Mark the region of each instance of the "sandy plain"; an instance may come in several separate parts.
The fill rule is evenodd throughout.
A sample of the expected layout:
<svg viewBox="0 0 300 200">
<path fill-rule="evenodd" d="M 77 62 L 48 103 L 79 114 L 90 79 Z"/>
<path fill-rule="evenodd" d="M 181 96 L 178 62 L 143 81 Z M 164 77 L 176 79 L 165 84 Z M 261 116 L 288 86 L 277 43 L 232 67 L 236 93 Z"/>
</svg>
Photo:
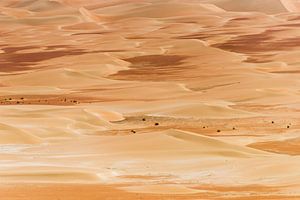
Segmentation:
<svg viewBox="0 0 300 200">
<path fill-rule="evenodd" d="M 300 199 L 300 119 L 300 83 L 299 79 L 300 49 L 300 15 L 298 1 L 286 0 L 183 0 L 108 0 L 1 0 L 0 8 L 0 200 L 7 200 L 90 199 L 163 199 L 265 199 L 269 200 Z"/>
</svg>

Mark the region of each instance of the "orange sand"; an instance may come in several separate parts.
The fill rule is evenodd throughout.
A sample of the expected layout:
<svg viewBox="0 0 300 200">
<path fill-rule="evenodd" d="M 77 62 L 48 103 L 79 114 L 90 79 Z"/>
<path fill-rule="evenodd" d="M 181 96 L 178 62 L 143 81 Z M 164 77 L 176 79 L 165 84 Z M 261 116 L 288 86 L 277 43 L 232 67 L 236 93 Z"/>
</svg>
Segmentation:
<svg viewBox="0 0 300 200">
<path fill-rule="evenodd" d="M 0 194 L 0 200 L 95 199 L 231 199 L 262 199 L 266 200 L 300 199 L 300 163 L 299 152 L 300 138 L 298 133 L 300 129 L 299 73 L 300 53 L 300 8 L 297 0 L 135 0 L 1 0 L 0 5 Z"/>
</svg>

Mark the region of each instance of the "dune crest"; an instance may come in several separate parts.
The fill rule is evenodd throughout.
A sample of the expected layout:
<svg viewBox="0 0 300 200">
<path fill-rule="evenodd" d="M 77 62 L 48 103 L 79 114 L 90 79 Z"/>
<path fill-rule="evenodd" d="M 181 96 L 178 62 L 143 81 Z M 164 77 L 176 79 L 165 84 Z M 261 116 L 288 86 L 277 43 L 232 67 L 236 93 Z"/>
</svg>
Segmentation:
<svg viewBox="0 0 300 200">
<path fill-rule="evenodd" d="M 281 0 L 282 3 L 286 8 L 288 10 L 291 12 L 299 12 L 300 10 L 300 1 L 296 0 Z"/>
<path fill-rule="evenodd" d="M 100 17 L 88 10 L 83 7 L 81 7 L 80 6 L 79 11 L 85 20 L 85 21 L 90 22 L 100 22 Z"/>
</svg>

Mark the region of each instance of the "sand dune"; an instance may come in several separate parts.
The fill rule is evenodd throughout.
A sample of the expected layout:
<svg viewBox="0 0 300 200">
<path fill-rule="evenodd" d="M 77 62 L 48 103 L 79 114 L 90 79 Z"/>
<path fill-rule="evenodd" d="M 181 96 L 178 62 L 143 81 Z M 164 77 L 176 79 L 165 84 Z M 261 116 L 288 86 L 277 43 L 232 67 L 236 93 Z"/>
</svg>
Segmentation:
<svg viewBox="0 0 300 200">
<path fill-rule="evenodd" d="M 80 86 L 89 85 L 100 84 L 104 82 L 106 82 L 106 84 L 109 84 L 109 82 L 115 82 L 113 81 L 107 80 L 104 78 L 83 73 L 85 72 L 80 72 L 70 69 L 55 69 L 53 70 L 36 72 L 34 73 L 27 73 L 29 74 L 19 76 L 17 75 L 12 79 L 9 77 L 7 81 L 3 80 L 4 84 L 10 85 L 31 86 L 33 85 L 31 84 L 37 84 L 40 86 L 64 87 L 76 85 L 76 84 Z M 32 82 L 33 78 L 35 81 L 35 83 Z"/>
<path fill-rule="evenodd" d="M 99 140 L 94 137 L 95 141 L 87 140 L 77 140 L 66 142 L 65 146 L 58 145 L 50 146 L 46 152 L 48 153 L 58 154 L 64 147 L 65 151 L 64 154 L 70 153 L 75 150 L 73 144 L 77 142 L 91 146 L 87 149 L 78 149 L 74 151 L 80 155 L 91 154 L 94 150 L 98 149 L 100 155 L 107 155 L 111 154 L 112 156 L 135 157 L 135 159 L 142 159 L 144 155 L 150 159 L 159 159 L 167 155 L 171 158 L 181 157 L 185 158 L 185 152 L 191 152 L 191 157 L 196 157 L 201 155 L 204 158 L 214 155 L 218 157 L 251 157 L 268 156 L 268 153 L 245 147 L 229 144 L 220 140 L 204 136 L 200 136 L 194 133 L 171 129 L 161 132 L 149 133 L 142 135 L 120 136 L 100 137 Z M 101 146 L 97 146 L 96 143 L 101 143 Z"/>
<path fill-rule="evenodd" d="M 12 17 L 18 18 L 27 17 L 33 14 L 29 11 L 25 9 L 18 9 L 5 7 L 1 7 L 0 10 L 2 14 Z"/>
<path fill-rule="evenodd" d="M 293 0 L 281 0 L 282 4 L 286 7 L 286 9 L 292 12 L 299 12 L 300 10 L 300 2 L 296 0 L 297 1 Z"/>
<path fill-rule="evenodd" d="M 36 1 L 29 0 L 25 0 L 21 2 L 16 2 L 11 5 L 10 7 L 17 8 L 21 8 L 34 12 L 39 12 L 48 11 L 53 9 L 57 9 L 61 8 L 61 4 L 55 1 L 47 0 L 42 0 L 38 2 Z"/>
<path fill-rule="evenodd" d="M 226 106 L 212 105 L 204 105 L 190 104 L 188 105 L 179 106 L 177 107 L 175 106 L 165 111 L 162 111 L 158 113 L 153 114 L 155 115 L 162 116 L 179 117 L 177 118 L 184 117 L 205 118 L 229 118 L 244 117 L 248 117 L 255 116 L 255 113 L 249 113 L 242 111 L 232 109 Z"/>
<path fill-rule="evenodd" d="M 299 76 L 299 6 L 297 0 L 183 0 L 110 0 L 106 1 L 92 0 L 1 0 L 0 7 L 0 114 L 0 199 L 8 200 L 87 199 L 194 199 L 257 199 L 276 200 L 300 198 L 299 149 Z"/>
<path fill-rule="evenodd" d="M 90 11 L 84 8 L 84 7 L 80 7 L 82 8 L 79 8 L 79 11 L 82 15 L 85 20 L 85 21 L 90 22 L 100 22 L 101 18 L 102 17 L 98 16 Z"/>
<path fill-rule="evenodd" d="M 202 2 L 206 2 L 213 3 L 217 6 L 218 6 L 228 11 L 243 12 L 262 12 L 270 14 L 273 14 L 282 12 L 286 12 L 286 6 L 280 3 L 285 3 L 285 1 L 275 0 L 267 0 L 263 1 L 255 0 L 250 1 L 244 0 L 202 0 Z"/>
<path fill-rule="evenodd" d="M 199 12 L 203 13 L 208 12 L 222 12 L 222 10 L 215 6 L 210 4 L 192 4 L 168 3 L 155 3 L 157 4 L 152 4 L 148 6 L 145 6 L 141 8 L 130 10 L 129 14 L 125 14 L 121 15 L 121 18 L 134 17 L 140 17 L 157 18 L 161 18 L 172 17 L 188 15 L 195 15 L 199 13 Z"/>
<path fill-rule="evenodd" d="M 0 173 L 1 177 L 1 182 L 14 182 L 33 183 L 31 182 L 37 183 L 41 183 L 47 180 L 46 182 L 49 183 L 58 183 L 62 182 L 67 183 L 87 182 L 91 183 L 92 182 L 97 182 L 98 178 L 96 175 L 92 174 L 77 172 L 72 172 L 71 170 L 63 171 L 47 171 L 37 170 L 31 173 L 27 170 L 24 172 L 22 172 L 19 168 L 19 172 L 10 174 L 11 173 Z"/>
<path fill-rule="evenodd" d="M 37 137 L 29 133 L 27 133 L 17 128 L 3 124 L 1 124 L 1 139 L 0 143 L 3 144 L 35 144 L 40 142 L 40 139 Z"/>
<path fill-rule="evenodd" d="M 201 148 L 206 152 L 212 151 L 219 152 L 222 154 L 222 152 L 227 152 L 229 156 L 231 150 L 233 155 L 236 153 L 246 154 L 261 155 L 259 154 L 264 155 L 264 152 L 260 152 L 252 149 L 248 149 L 243 147 L 236 146 L 225 143 L 216 139 L 214 139 L 204 136 L 200 136 L 196 134 L 192 133 L 174 130 L 173 130 L 168 131 L 163 133 L 166 134 L 177 139 L 179 139 L 185 142 L 194 143 Z"/>
</svg>

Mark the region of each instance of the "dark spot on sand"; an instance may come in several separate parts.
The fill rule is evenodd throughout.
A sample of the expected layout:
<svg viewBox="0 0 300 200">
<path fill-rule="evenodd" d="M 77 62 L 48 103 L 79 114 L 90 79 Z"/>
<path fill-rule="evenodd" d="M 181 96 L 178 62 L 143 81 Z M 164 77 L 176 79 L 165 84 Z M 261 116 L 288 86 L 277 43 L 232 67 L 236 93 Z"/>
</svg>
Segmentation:
<svg viewBox="0 0 300 200">
<path fill-rule="evenodd" d="M 80 55 L 86 53 L 86 52 L 80 49 L 70 50 L 45 51 L 43 52 L 21 53 L 17 51 L 21 50 L 28 49 L 33 49 L 35 48 L 21 47 L 11 47 L 9 48 L 4 48 L 5 53 L 0 55 L 0 65 L 1 63 L 0 71 L 3 72 L 15 71 L 33 69 L 30 66 L 34 65 L 40 62 L 50 59 L 67 56 Z"/>
<path fill-rule="evenodd" d="M 183 64 L 184 60 L 188 58 L 187 56 L 177 55 L 146 55 L 144 56 L 140 56 L 123 59 L 127 62 L 131 63 L 129 70 L 122 70 L 117 73 L 110 76 L 111 78 L 121 80 L 150 80 L 154 81 L 163 78 L 169 78 L 174 74 L 184 71 L 187 68 L 182 68 L 181 64 Z"/>
</svg>

